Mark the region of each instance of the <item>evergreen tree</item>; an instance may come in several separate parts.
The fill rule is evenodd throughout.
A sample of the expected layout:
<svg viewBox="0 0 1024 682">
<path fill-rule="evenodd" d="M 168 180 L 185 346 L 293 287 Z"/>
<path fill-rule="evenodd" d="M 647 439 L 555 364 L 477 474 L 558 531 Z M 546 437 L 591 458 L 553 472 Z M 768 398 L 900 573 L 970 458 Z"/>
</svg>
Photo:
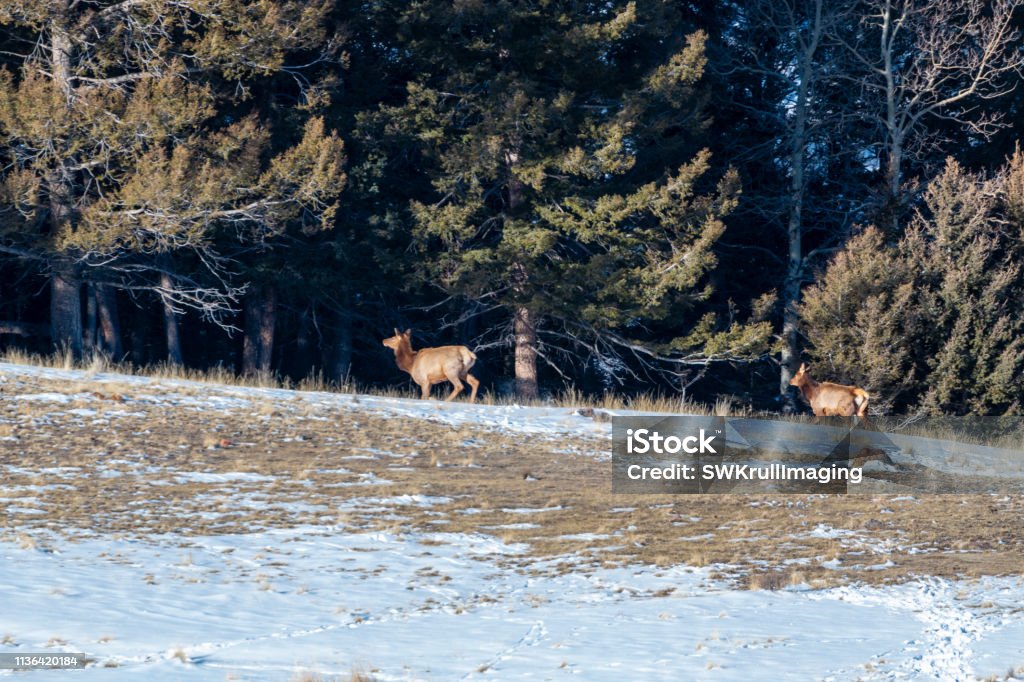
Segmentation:
<svg viewBox="0 0 1024 682">
<path fill-rule="evenodd" d="M 1019 191 L 1024 175 L 1024 156 L 1018 153 L 1001 173 L 989 180 L 977 177 L 950 159 L 943 174 L 931 182 L 924 195 L 925 205 L 897 245 L 887 246 L 878 230 L 870 229 L 850 242 L 846 250 L 837 256 L 819 283 L 807 290 L 802 314 L 815 359 L 829 367 L 836 377 L 866 386 L 873 396 L 873 403 L 897 409 L 920 409 L 931 414 L 1017 414 L 1021 408 L 1024 362 L 1024 318 L 1021 307 L 1024 284 L 1021 271 Z"/>
<path fill-rule="evenodd" d="M 381 109 L 393 147 L 415 155 L 433 190 L 411 201 L 420 278 L 508 315 L 501 334 L 514 343 L 517 392 L 526 398 L 537 394 L 537 357 L 559 368 L 550 351 L 569 345 L 586 350 L 610 368 L 621 353 L 646 358 L 672 356 L 676 363 L 706 363 L 709 358 L 733 358 L 761 350 L 767 326 L 724 328 L 714 314 L 685 318 L 708 301 L 711 292 L 705 276 L 716 264 L 713 246 L 724 229 L 720 218 L 734 206 L 738 189 L 732 172 L 709 188 L 709 154 L 695 147 L 696 136 L 704 127 L 697 84 L 704 66 L 703 34 L 678 35 L 679 19 L 665 4 L 638 6 L 633 3 L 552 3 L 543 10 L 513 2 L 463 3 L 424 2 L 410 6 L 400 16 L 400 44 L 417 66 L 402 104 Z M 638 342 L 653 329 L 658 344 Z M 665 174 L 665 159 L 675 157 L 671 173 Z"/>
<path fill-rule="evenodd" d="M 299 75 L 288 59 L 293 50 L 319 51 L 330 44 L 322 22 L 328 7 L 322 3 L 222 0 L 185 4 L 154 0 L 28 3 L 0 1 L 0 22 L 22 47 L 0 74 L 0 139 L 5 157 L 3 183 L 5 221 L 0 238 L 0 251 L 37 262 L 51 277 L 51 338 L 78 356 L 82 349 L 81 283 L 84 277 L 131 289 L 156 289 L 171 314 L 188 306 L 215 320 L 231 310 L 240 288 L 228 281 L 229 267 L 214 245 L 227 230 L 236 241 L 261 241 L 295 220 L 317 230 L 329 225 L 342 181 L 342 142 L 317 118 L 309 118 L 297 145 L 273 151 L 268 130 L 255 115 L 237 118 L 221 110 L 249 96 L 246 86 L 252 79 L 284 70 Z M 195 273 L 168 269 L 170 253 L 190 253 Z"/>
</svg>

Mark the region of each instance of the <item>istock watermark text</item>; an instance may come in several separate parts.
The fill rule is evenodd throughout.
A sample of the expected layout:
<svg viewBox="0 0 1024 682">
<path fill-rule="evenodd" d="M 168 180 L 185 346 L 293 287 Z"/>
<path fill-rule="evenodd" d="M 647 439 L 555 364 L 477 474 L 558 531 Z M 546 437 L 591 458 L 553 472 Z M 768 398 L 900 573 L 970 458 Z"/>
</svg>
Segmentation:
<svg viewBox="0 0 1024 682">
<path fill-rule="evenodd" d="M 675 435 L 663 436 L 658 432 L 647 429 L 627 429 L 627 453 L 632 454 L 677 454 L 681 452 L 689 454 L 705 453 L 710 454 L 718 454 L 712 445 L 716 435 L 706 435 L 705 429 L 699 429 L 699 435 L 680 437 Z"/>
</svg>

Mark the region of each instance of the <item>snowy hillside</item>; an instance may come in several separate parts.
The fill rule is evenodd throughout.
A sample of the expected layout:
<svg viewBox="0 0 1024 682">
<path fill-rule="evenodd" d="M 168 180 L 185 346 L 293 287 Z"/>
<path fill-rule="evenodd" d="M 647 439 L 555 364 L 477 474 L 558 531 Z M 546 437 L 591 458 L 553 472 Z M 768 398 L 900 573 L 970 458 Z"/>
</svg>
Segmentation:
<svg viewBox="0 0 1024 682">
<path fill-rule="evenodd" d="M 0 541 L 0 652 L 83 652 L 92 661 L 85 671 L 36 674 L 47 679 L 246 680 L 347 679 L 354 670 L 378 680 L 925 679 L 1024 678 L 1024 584 L 1013 567 L 984 576 L 1019 532 L 1019 501 L 1006 498 L 837 500 L 647 498 L 609 494 L 610 425 L 562 409 L 494 407 L 245 388 L 0 365 L 0 503 L 6 510 Z M 924 513 L 939 518 L 984 514 L 993 535 L 954 547 L 955 526 L 943 535 L 912 531 Z M 767 569 L 786 571 L 783 585 L 750 580 Z"/>
</svg>

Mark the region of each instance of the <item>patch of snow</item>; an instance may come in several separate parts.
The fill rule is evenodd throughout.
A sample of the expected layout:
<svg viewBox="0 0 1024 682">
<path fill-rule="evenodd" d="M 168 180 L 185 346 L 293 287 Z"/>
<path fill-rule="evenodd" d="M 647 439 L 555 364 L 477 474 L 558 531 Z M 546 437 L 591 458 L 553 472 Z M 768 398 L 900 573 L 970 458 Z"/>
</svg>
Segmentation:
<svg viewBox="0 0 1024 682">
<path fill-rule="evenodd" d="M 833 539 L 851 536 L 855 534 L 853 531 L 842 529 L 837 529 L 827 524 L 818 524 L 813 530 L 805 534 L 799 535 L 796 537 L 811 537 L 827 539 Z"/>
<path fill-rule="evenodd" d="M 305 669 L 326 676 L 345 676 L 353 667 L 369 670 L 380 680 L 473 678 L 482 675 L 511 680 L 570 675 L 586 680 L 773 679 L 966 679 L 1018 665 L 1024 655 L 1024 618 L 1015 607 L 1024 592 L 1017 580 L 993 579 L 968 583 L 926 580 L 900 586 L 764 591 L 733 590 L 713 579 L 711 567 L 621 568 L 528 577 L 495 561 L 520 556 L 521 549 L 487 536 L 437 533 L 397 536 L 387 533 L 353 534 L 334 527 L 310 526 L 239 535 L 191 537 L 159 536 L 146 543 L 100 538 L 59 545 L 60 553 L 0 541 L 0 631 L 12 635 L 0 651 L 81 651 L 97 661 L 74 679 L 101 680 L 131 676 L 154 681 L 185 679 L 220 681 L 233 676 L 253 681 L 291 679 Z M 53 637 L 66 643 L 45 649 Z"/>
<path fill-rule="evenodd" d="M 68 404 L 75 400 L 75 396 L 67 394 L 55 393 L 40 393 L 36 394 L 23 394 L 14 396 L 14 401 L 37 402 L 51 402 L 61 404 Z"/>
<path fill-rule="evenodd" d="M 94 416 L 98 414 L 96 410 L 87 408 L 73 408 L 75 409 L 68 410 L 66 414 L 71 414 L 77 416 Z"/>
<path fill-rule="evenodd" d="M 248 472 L 181 472 L 175 474 L 175 480 L 179 483 L 221 483 L 244 482 L 267 482 L 276 480 L 276 477 Z"/>
<path fill-rule="evenodd" d="M 558 511 L 563 509 L 562 505 L 553 506 L 540 508 L 502 508 L 501 511 L 505 513 L 516 514 L 531 514 L 542 513 L 552 511 Z"/>
<path fill-rule="evenodd" d="M 333 487 L 350 487 L 388 485 L 393 485 L 393 481 L 388 480 L 377 476 L 371 472 L 359 474 L 357 481 L 348 481 L 328 483 L 322 484 L 322 487 L 328 488 Z"/>
<path fill-rule="evenodd" d="M 582 532 L 584 533 L 566 534 L 557 537 L 561 540 L 580 541 L 586 541 L 601 540 L 610 538 L 610 535 L 604 533 L 600 533 Z"/>
<path fill-rule="evenodd" d="M 494 525 L 482 526 L 482 528 L 489 529 L 531 529 L 541 527 L 535 523 L 528 523 L 524 522 L 522 523 L 511 523 Z"/>
<path fill-rule="evenodd" d="M 259 474 L 190 472 L 142 466 L 146 453 L 109 461 L 100 476 L 161 472 L 175 481 L 223 485 L 205 497 L 231 499 L 230 510 L 265 509 L 315 516 L 315 523 L 236 535 L 152 536 L 144 540 L 86 534 L 74 543 L 33 530 L 27 543 L 18 533 L 18 514 L 40 513 L 34 497 L 2 498 L 12 522 L 0 535 L 0 633 L 7 635 L 0 652 L 81 651 L 97 662 L 74 676 L 83 681 L 131 677 L 149 680 L 293 680 L 306 668 L 330 679 L 363 668 L 382 682 L 411 679 L 551 679 L 569 676 L 587 680 L 770 679 L 967 679 L 1004 673 L 1024 663 L 1024 585 L 1016 578 L 951 581 L 927 578 L 896 586 L 851 585 L 832 589 L 738 590 L 714 576 L 717 569 L 682 566 L 603 568 L 575 556 L 537 558 L 488 534 L 355 532 L 326 514 L 350 509 L 373 516 L 374 523 L 401 518 L 404 508 L 426 509 L 453 501 L 453 497 L 422 495 L 354 498 L 326 507 L 244 490 L 244 484 L 279 480 Z M 610 424 L 573 416 L 570 409 L 478 405 L 236 387 L 0 364 L 0 382 L 27 375 L 70 381 L 116 382 L 129 403 L 182 406 L 197 410 L 252 410 L 254 401 L 274 401 L 276 409 L 318 411 L 333 418 L 373 414 L 544 435 L 554 440 L 567 435 L 609 439 Z M 892 566 L 883 558 L 892 548 L 863 534 L 818 524 L 806 536 L 839 539 L 866 571 Z M 9 476 L 48 476 L 60 481 L 82 474 L 74 467 L 33 468 L 0 466 Z M 67 405 L 91 394 L 25 393 L 12 399 Z M 529 515 L 563 508 L 501 507 L 503 513 Z M 609 535 L 585 532 L 561 536 L 563 540 L 602 541 Z M 193 498 L 181 514 L 216 517 Z M 804 501 L 769 500 L 750 503 L 801 508 Z M 79 408 L 65 413 L 85 418 L 95 413 Z M 373 459 L 394 454 L 373 452 L 352 457 Z M 533 528 L 526 521 L 494 528 Z M 494 513 L 471 506 L 460 514 Z M 359 481 L 383 482 L 374 474 L 363 474 Z M 25 487 L 9 486 L 2 493 L 25 492 Z M 820 565 L 835 569 L 842 565 L 834 559 Z M 145 412 L 102 412 L 145 417 Z M 936 551 L 911 547 L 908 554 Z M 125 512 L 146 514 L 145 506 Z"/>
</svg>

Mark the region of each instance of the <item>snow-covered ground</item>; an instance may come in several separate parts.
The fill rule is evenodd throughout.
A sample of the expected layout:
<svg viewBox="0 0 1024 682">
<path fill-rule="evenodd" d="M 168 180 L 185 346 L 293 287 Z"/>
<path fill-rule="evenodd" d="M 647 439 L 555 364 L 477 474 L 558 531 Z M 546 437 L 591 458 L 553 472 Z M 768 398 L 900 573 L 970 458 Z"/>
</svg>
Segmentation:
<svg viewBox="0 0 1024 682">
<path fill-rule="evenodd" d="M 301 680 L 305 670 L 330 679 L 345 679 L 356 669 L 378 680 L 567 679 L 592 680 L 854 680 L 1024 678 L 1024 581 L 1016 577 L 953 581 L 923 576 L 895 586 L 850 585 L 818 591 L 800 584 L 773 591 L 738 590 L 717 567 L 653 566 L 548 570 L 575 557 L 531 559 L 528 547 L 481 534 L 363 532 L 340 523 L 271 528 L 244 534 L 133 537 L 82 533 L 72 542 L 59 533 L 19 532 L 19 513 L 32 513 L 31 498 L 18 497 L 18 507 L 0 497 L 9 521 L 0 533 L 0 652 L 83 652 L 94 662 L 84 671 L 34 673 L 47 679 L 238 680 Z M 459 424 L 471 423 L 523 433 L 582 434 L 608 439 L 611 427 L 560 409 L 448 405 L 393 399 L 208 386 L 198 395 L 182 382 L 0 365 L 0 401 L 43 401 L 55 410 L 70 409 L 67 393 L 19 393 L 14 378 L 30 376 L 133 386 L 133 398 L 177 404 L 193 401 L 207 410 L 228 409 L 256 400 L 308 401 L 356 415 L 363 411 Z M 167 479 L 226 485 L 263 482 L 257 474 L 190 472 L 167 468 Z M 444 501 L 443 497 L 399 495 L 359 499 L 386 514 L 409 505 L 427 509 Z M 46 472 L 53 485 L 73 485 L 74 472 L 52 467 Z M 34 469 L 31 461 L 0 468 L 0 490 L 6 476 Z M 807 534 L 821 538 L 841 538 L 844 531 L 820 526 Z M 524 523 L 543 523 L 539 509 L 522 510 Z M 0 442 L 0 448 L 18 448 L 17 439 Z"/>
<path fill-rule="evenodd" d="M 966 583 L 924 579 L 893 587 L 846 587 L 816 591 L 800 587 L 775 591 L 734 590 L 710 577 L 713 568 L 637 568 L 537 577 L 499 566 L 500 557 L 522 550 L 485 536 L 352 534 L 341 528 L 307 527 L 245 535 L 194 538 L 158 537 L 144 543 L 113 538 L 31 547 L 0 543 L 0 631 L 8 637 L 0 651 L 82 651 L 96 662 L 73 679 L 94 680 L 120 679 L 289 680 L 303 668 L 338 677 L 354 669 L 369 671 L 379 680 L 534 679 L 630 680 L 733 679 L 964 679 L 1008 672 L 1024 662 L 1024 618 L 1018 608 L 1024 588 L 1018 579 L 988 579 Z"/>
<path fill-rule="evenodd" d="M 428 419 L 455 425 L 468 424 L 520 433 L 590 435 L 603 438 L 611 438 L 611 423 L 582 416 L 568 408 L 526 407 L 515 405 L 490 406 L 460 402 L 427 401 L 340 393 L 306 392 L 281 389 L 218 385 L 175 379 L 159 379 L 110 373 L 89 374 L 81 371 L 34 367 L 0 362 L 0 383 L 7 377 L 38 377 L 56 381 L 75 382 L 89 381 L 102 391 L 104 385 L 129 386 L 135 389 L 134 399 L 175 406 L 192 405 L 212 410 L 244 406 L 255 400 L 278 400 L 285 404 L 300 401 L 312 407 L 347 411 L 366 411 L 401 418 Z M 78 400 L 90 400 L 89 393 L 73 394 L 46 392 L 13 395 L 16 400 L 65 404 Z M 611 414 L 630 414 L 626 411 L 617 412 L 607 411 Z M 183 389 L 179 395 L 175 389 Z"/>
</svg>

